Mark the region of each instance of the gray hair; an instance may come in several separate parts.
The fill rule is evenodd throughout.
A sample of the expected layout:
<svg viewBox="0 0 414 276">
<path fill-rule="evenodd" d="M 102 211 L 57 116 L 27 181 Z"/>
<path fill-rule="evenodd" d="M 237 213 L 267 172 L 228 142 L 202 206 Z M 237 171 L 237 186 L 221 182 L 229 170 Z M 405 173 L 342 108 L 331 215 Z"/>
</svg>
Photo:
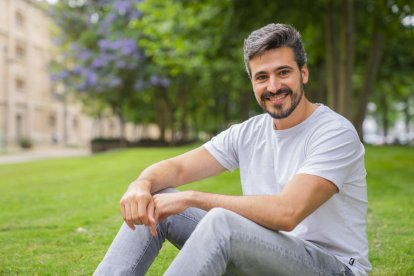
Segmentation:
<svg viewBox="0 0 414 276">
<path fill-rule="evenodd" d="M 292 49 L 294 53 L 295 60 L 299 68 L 302 68 L 306 64 L 307 60 L 305 50 L 301 38 L 300 33 L 290 25 L 282 24 L 269 24 L 261 28 L 252 32 L 244 41 L 244 60 L 247 72 L 251 79 L 251 70 L 248 62 L 253 58 L 260 55 L 269 50 L 282 47 L 288 47 Z"/>
</svg>

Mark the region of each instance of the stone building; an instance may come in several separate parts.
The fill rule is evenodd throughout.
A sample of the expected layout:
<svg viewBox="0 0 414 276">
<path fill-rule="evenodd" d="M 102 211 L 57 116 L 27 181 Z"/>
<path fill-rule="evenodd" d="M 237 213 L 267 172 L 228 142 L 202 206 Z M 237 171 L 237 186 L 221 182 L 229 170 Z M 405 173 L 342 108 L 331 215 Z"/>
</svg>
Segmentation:
<svg viewBox="0 0 414 276">
<path fill-rule="evenodd" d="M 28 139 L 37 147 L 42 146 L 86 146 L 93 137 L 116 137 L 119 132 L 119 125 L 115 118 L 93 119 L 83 114 L 81 106 L 72 99 L 65 97 L 64 88 L 56 86 L 51 81 L 48 69 L 53 50 L 50 31 L 51 21 L 37 0 L 0 0 L 0 151 L 6 151 L 18 147 L 23 140 Z M 127 139 L 136 140 L 143 135 L 154 139 L 158 134 L 155 127 L 145 128 L 127 125 Z"/>
</svg>

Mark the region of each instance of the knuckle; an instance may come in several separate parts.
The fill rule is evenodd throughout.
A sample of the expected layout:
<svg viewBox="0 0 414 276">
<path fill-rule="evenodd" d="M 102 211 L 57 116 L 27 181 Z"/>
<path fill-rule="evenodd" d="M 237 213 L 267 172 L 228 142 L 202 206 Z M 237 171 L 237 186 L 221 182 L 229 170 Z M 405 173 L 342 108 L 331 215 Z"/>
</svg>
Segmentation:
<svg viewBox="0 0 414 276">
<path fill-rule="evenodd" d="M 138 219 L 141 221 L 143 221 L 145 218 L 146 217 L 145 214 L 139 214 L 137 218 Z"/>
</svg>

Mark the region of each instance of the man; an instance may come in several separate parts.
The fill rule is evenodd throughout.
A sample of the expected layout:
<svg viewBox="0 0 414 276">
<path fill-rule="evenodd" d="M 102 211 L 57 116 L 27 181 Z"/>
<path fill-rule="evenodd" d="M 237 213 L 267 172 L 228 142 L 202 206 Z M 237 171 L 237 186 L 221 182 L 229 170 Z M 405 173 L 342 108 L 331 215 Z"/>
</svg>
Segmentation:
<svg viewBox="0 0 414 276">
<path fill-rule="evenodd" d="M 344 118 L 323 105 L 311 103 L 304 94 L 304 86 L 308 81 L 308 71 L 305 52 L 298 32 L 289 25 L 271 24 L 253 32 L 245 41 L 244 48 L 245 63 L 257 101 L 267 114 L 258 115 L 221 133 L 199 148 L 171 159 L 160 162 L 149 167 L 130 185 L 120 202 L 122 214 L 125 222 L 97 270 L 95 275 L 143 275 L 149 267 L 166 238 L 181 250 L 166 272 L 165 275 L 220 275 L 224 274 L 263 275 L 367 275 L 371 268 L 368 258 L 368 250 L 366 234 L 366 220 L 367 200 L 364 161 L 364 149 L 352 125 Z M 193 191 L 177 192 L 171 188 L 218 174 L 226 170 L 231 171 L 239 167 L 244 196 L 230 196 Z"/>
</svg>

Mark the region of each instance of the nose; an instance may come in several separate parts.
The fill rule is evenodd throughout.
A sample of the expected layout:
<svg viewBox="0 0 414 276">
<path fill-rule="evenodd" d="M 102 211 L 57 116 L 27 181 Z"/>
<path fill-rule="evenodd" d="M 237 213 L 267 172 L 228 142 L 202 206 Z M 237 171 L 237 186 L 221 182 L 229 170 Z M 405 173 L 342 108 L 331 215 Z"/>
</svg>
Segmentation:
<svg viewBox="0 0 414 276">
<path fill-rule="evenodd" d="M 281 88 L 281 84 L 280 80 L 279 80 L 274 76 L 270 76 L 269 79 L 267 87 L 267 91 L 275 93 Z"/>
</svg>

